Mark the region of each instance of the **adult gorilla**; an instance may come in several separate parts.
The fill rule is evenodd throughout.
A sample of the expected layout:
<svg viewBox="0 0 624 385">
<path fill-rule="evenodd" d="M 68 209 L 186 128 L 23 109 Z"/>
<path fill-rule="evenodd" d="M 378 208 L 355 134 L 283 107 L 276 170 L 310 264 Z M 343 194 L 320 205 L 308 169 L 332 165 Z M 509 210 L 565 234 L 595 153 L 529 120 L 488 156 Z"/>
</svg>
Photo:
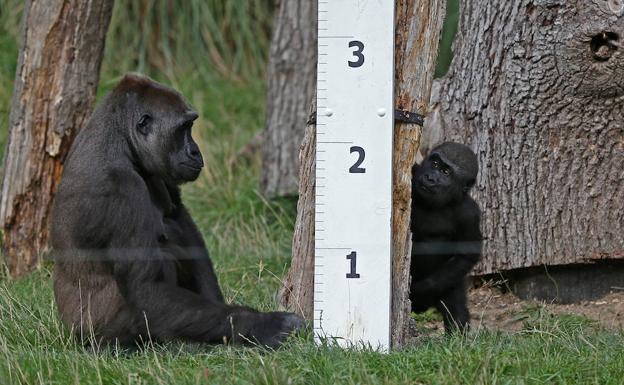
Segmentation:
<svg viewBox="0 0 624 385">
<path fill-rule="evenodd" d="M 225 304 L 209 256 L 202 238 L 181 200 L 179 185 L 197 178 L 203 165 L 203 158 L 191 135 L 192 123 L 198 116 L 178 92 L 144 77 L 130 74 L 124 77 L 114 90 L 101 102 L 87 125 L 78 136 L 68 156 L 52 212 L 51 241 L 57 258 L 54 277 L 55 297 L 62 320 L 82 338 L 94 337 L 98 341 L 131 345 L 149 340 L 161 341 L 179 338 L 198 342 L 251 342 L 272 347 L 279 346 L 290 332 L 303 326 L 303 318 L 290 313 L 276 312 L 263 313 L 246 307 Z"/>
</svg>

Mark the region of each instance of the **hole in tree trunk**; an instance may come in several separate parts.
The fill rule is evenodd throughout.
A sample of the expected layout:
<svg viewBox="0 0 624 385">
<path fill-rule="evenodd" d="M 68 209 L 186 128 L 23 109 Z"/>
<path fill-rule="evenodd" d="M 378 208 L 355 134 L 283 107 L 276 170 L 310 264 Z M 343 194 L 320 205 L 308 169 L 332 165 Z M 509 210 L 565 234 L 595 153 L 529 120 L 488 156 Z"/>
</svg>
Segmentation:
<svg viewBox="0 0 624 385">
<path fill-rule="evenodd" d="M 594 36 L 593 36 L 590 42 L 590 47 L 593 54 L 594 59 L 598 61 L 606 61 L 610 59 L 613 54 L 619 47 L 618 41 L 619 39 L 619 34 L 612 32 L 602 32 Z"/>
</svg>

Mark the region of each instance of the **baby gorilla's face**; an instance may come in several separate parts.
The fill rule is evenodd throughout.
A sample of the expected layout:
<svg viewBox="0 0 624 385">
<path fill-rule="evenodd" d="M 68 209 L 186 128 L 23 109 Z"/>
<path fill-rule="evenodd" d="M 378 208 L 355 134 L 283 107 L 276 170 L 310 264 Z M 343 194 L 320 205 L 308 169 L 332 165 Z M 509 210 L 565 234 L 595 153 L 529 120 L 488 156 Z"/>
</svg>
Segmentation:
<svg viewBox="0 0 624 385">
<path fill-rule="evenodd" d="M 437 207 L 444 206 L 462 199 L 463 193 L 463 181 L 461 181 L 457 172 L 457 167 L 451 163 L 440 154 L 434 152 L 425 159 L 414 175 L 416 182 L 414 192 L 422 202 Z"/>
</svg>

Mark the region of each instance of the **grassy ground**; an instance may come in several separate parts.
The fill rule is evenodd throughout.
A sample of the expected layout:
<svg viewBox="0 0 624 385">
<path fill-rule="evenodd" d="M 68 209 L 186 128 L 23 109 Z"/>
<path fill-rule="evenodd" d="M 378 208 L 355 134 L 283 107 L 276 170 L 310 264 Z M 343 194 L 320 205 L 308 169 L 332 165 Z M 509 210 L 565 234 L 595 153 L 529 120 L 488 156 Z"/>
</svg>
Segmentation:
<svg viewBox="0 0 624 385">
<path fill-rule="evenodd" d="M 62 384 L 68 383 L 123 384 L 297 384 L 621 384 L 624 371 L 624 334 L 620 331 L 606 330 L 582 317 L 567 315 L 553 316 L 539 308 L 525 309 L 529 316 L 521 330 L 513 333 L 479 330 L 467 337 L 422 337 L 414 346 L 385 355 L 370 351 L 359 352 L 314 345 L 308 336 L 298 336 L 277 353 L 248 348 L 178 344 L 157 347 L 129 356 L 113 351 L 95 352 L 77 345 L 59 322 L 52 298 L 49 265 L 27 278 L 16 281 L 9 280 L 4 272 L 0 272 L 0 385 L 21 383 Z M 186 202 L 205 236 L 228 300 L 245 303 L 266 310 L 276 308 L 275 292 L 288 264 L 294 214 L 293 201 L 267 202 L 257 194 L 259 159 L 238 160 L 238 151 L 263 125 L 264 88 L 262 61 L 266 51 L 269 1 L 184 1 L 177 10 L 189 18 L 169 18 L 145 5 L 173 2 L 119 0 L 117 4 L 102 73 L 100 94 L 111 88 L 122 73 L 130 69 L 145 72 L 180 89 L 201 114 L 194 134 L 200 143 L 207 166 L 198 182 L 184 188 Z M 21 0 L 0 0 L 0 140 L 4 140 L 16 60 Z M 210 36 L 222 37 L 213 42 L 187 34 L 187 46 L 177 46 L 171 35 L 212 17 L 216 19 L 206 25 Z M 137 25 L 134 17 L 153 30 L 144 36 L 162 35 L 157 42 L 136 37 L 123 27 Z M 431 313 L 418 317 L 423 323 L 430 321 Z M 247 5 L 240 7 L 219 6 L 233 3 Z"/>
</svg>

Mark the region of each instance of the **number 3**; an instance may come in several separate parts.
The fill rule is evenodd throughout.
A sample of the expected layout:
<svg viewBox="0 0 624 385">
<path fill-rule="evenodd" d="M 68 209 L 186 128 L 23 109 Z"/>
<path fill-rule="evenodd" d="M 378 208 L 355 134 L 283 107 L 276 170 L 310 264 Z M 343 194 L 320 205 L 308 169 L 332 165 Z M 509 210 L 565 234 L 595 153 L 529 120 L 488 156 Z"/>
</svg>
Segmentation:
<svg viewBox="0 0 624 385">
<path fill-rule="evenodd" d="M 361 66 L 364 64 L 365 58 L 363 54 L 362 53 L 364 49 L 364 44 L 360 41 L 353 41 L 349 42 L 349 48 L 357 47 L 356 48 L 358 49 L 352 54 L 357 57 L 357 61 L 348 61 L 349 66 L 353 68 L 356 68 Z"/>
</svg>

